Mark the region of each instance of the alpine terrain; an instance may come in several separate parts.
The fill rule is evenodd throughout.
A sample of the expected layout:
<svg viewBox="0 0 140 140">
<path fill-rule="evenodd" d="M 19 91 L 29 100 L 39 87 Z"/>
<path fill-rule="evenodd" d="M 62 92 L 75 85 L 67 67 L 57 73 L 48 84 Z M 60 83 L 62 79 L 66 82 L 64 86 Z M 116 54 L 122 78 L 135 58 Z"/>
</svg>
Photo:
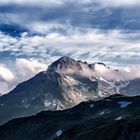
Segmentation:
<svg viewBox="0 0 140 140">
<path fill-rule="evenodd" d="M 86 63 L 88 62 L 83 62 L 80 60 L 75 60 L 66 56 L 64 56 L 56 61 L 50 65 L 46 71 L 41 72 L 34 77 L 25 82 L 21 83 L 13 90 L 7 94 L 0 97 L 0 123 L 1 125 L 14 118 L 23 117 L 33 115 L 41 111 L 49 110 L 53 111 L 58 110 L 62 110 L 66 109 L 71 108 L 83 101 L 88 101 L 90 100 L 95 101 L 100 100 L 111 95 L 120 94 L 128 96 L 134 96 L 139 95 L 140 88 L 139 83 L 140 83 L 140 79 L 129 79 L 129 72 L 122 70 L 114 69 L 107 67 L 104 63 L 98 62 L 91 64 Z"/>
<path fill-rule="evenodd" d="M 139 110 L 140 103 L 140 96 L 134 97 L 129 97 L 117 95 L 114 95 L 98 101 L 93 101 L 83 102 L 73 108 L 62 111 L 44 111 L 34 116 L 27 117 L 13 120 L 1 126 L 0 127 L 0 140 L 140 140 L 140 108 Z"/>
</svg>

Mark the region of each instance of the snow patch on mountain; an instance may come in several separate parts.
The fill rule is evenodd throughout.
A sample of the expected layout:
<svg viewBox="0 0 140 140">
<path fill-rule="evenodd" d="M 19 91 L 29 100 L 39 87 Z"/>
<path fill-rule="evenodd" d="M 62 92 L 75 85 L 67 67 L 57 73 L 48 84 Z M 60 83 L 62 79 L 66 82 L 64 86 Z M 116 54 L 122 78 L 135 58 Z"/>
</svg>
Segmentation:
<svg viewBox="0 0 140 140">
<path fill-rule="evenodd" d="M 104 114 L 106 112 L 103 111 L 99 113 L 100 116 Z"/>
<path fill-rule="evenodd" d="M 44 103 L 45 110 L 53 110 L 58 107 L 59 105 L 59 104 L 55 99 L 49 100 L 46 99 L 44 102 Z M 58 109 L 58 110 L 59 110 L 60 109 Z M 56 110 L 57 110 L 57 109 L 56 109 Z"/>
<path fill-rule="evenodd" d="M 57 138 L 58 137 L 61 136 L 63 132 L 61 131 L 63 130 L 58 130 L 56 133 Z"/>
<path fill-rule="evenodd" d="M 115 120 L 117 121 L 122 119 L 122 116 L 118 116 L 120 117 L 116 117 Z"/>
<path fill-rule="evenodd" d="M 71 86 L 76 85 L 78 85 L 78 81 L 74 80 L 71 76 L 66 75 L 64 78 L 64 79 L 67 83 L 68 84 Z"/>
<path fill-rule="evenodd" d="M 124 108 L 131 104 L 132 102 L 123 101 L 119 101 L 118 103 L 122 109 L 123 108 Z"/>
</svg>

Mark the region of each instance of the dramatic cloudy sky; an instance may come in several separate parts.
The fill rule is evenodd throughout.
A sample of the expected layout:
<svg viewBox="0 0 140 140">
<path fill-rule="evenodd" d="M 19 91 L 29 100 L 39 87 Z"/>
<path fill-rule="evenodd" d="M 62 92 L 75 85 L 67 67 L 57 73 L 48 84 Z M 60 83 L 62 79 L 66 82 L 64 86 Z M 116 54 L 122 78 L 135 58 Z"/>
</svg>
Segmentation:
<svg viewBox="0 0 140 140">
<path fill-rule="evenodd" d="M 66 55 L 76 59 L 81 59 L 89 62 L 102 61 L 109 65 L 117 65 L 127 67 L 136 67 L 140 65 L 140 0 L 69 0 L 0 0 L 0 93 L 5 93 L 7 92 L 20 82 L 26 80 L 42 70 L 46 70 L 49 64 L 61 56 Z"/>
</svg>

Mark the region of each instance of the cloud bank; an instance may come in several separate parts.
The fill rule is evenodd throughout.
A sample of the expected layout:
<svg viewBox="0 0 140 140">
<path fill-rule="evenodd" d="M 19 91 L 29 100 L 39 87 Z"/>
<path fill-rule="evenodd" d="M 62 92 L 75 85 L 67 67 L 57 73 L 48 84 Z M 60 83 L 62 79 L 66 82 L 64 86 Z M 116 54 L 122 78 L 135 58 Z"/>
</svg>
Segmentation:
<svg viewBox="0 0 140 140">
<path fill-rule="evenodd" d="M 1 81 L 5 81 L 9 82 L 13 80 L 14 78 L 14 76 L 12 72 L 6 67 L 1 65 L 0 68 L 0 77 Z"/>
<path fill-rule="evenodd" d="M 20 59 L 16 59 L 16 62 L 14 66 L 12 67 L 14 67 L 14 71 L 12 71 L 12 68 L 8 68 L 7 66 L 0 65 L 0 94 L 5 94 L 9 92 L 11 90 L 18 84 L 21 82 L 22 82 L 29 79 L 41 71 L 43 71 L 47 69 L 47 66 L 45 64 L 38 62 L 40 61 L 34 60 Z"/>
<path fill-rule="evenodd" d="M 1 43 L 0 52 L 0 57 L 4 53 L 3 57 L 1 59 L 5 60 L 7 57 L 11 57 L 13 60 L 17 58 L 30 58 L 37 59 L 43 61 L 48 65 L 60 57 L 64 56 L 64 55 L 72 57 L 72 58 L 85 60 L 89 62 L 101 61 L 112 64 L 113 65 L 119 64 L 120 65 L 124 65 L 128 66 L 133 64 L 138 65 L 140 64 L 140 40 L 139 42 L 140 33 L 138 32 L 127 32 L 119 30 L 112 30 L 106 31 L 97 29 L 84 31 L 84 33 L 80 30 L 73 30 L 69 29 L 68 34 L 66 35 L 59 33 L 53 32 L 55 33 L 50 33 L 46 35 L 40 35 L 30 36 L 27 34 L 23 34 L 21 38 L 17 38 L 2 34 L 0 34 Z"/>
<path fill-rule="evenodd" d="M 124 1 L 120 0 L 114 0 L 116 1 L 110 0 L 102 0 L 97 2 L 99 2 L 99 3 L 104 5 L 107 6 L 113 6 L 118 7 L 123 6 L 127 7 L 128 6 L 136 6 L 140 5 L 140 1 L 138 0 L 122 0 Z"/>
<path fill-rule="evenodd" d="M 40 30 L 38 28 L 42 29 L 40 33 L 44 33 L 44 30 L 41 28 L 45 28 L 48 32 L 58 31 L 56 32 L 66 32 L 64 28 L 67 27 L 75 28 L 79 28 L 81 27 L 84 29 L 88 28 L 111 29 L 131 29 L 135 30 L 140 29 L 139 23 L 140 21 L 140 14 L 139 10 L 140 8 L 140 4 L 139 0 L 132 0 L 134 1 L 126 0 L 122 1 L 118 0 L 114 1 L 110 0 L 103 0 L 99 1 L 95 0 L 96 1 L 90 0 L 77 1 L 71 0 L 72 1 L 64 0 L 59 0 L 61 1 L 53 0 L 46 1 L 42 0 L 43 1 L 35 0 L 36 1 L 30 0 L 32 1 L 20 0 L 11 1 L 5 0 L 7 1 L 4 0 L 0 1 L 0 23 L 7 24 L 17 24 L 21 26 L 21 28 L 27 28 L 27 29 L 35 32 Z M 51 30 L 48 30 L 48 26 L 50 26 Z"/>
<path fill-rule="evenodd" d="M 124 1 L 120 0 L 116 0 L 115 2 L 112 0 L 99 0 L 101 1 L 96 0 L 92 1 L 94 0 L 82 0 L 84 1 L 77 0 L 76 2 L 73 0 L 71 0 L 71 3 L 86 4 L 96 3 L 112 6 L 126 6 L 139 5 L 140 3 L 140 1 L 138 0 L 122 0 Z M 48 1 L 40 0 L 29 0 L 31 1 L 25 0 L 11 0 L 13 1 L 9 0 L 1 0 L 0 3 L 1 4 L 12 4 L 12 3 L 16 4 L 20 4 L 24 5 L 29 4 L 35 5 L 33 4 L 40 4 L 45 5 L 43 4 L 50 5 L 60 5 L 65 4 L 70 2 L 67 0 L 46 0 Z"/>
</svg>

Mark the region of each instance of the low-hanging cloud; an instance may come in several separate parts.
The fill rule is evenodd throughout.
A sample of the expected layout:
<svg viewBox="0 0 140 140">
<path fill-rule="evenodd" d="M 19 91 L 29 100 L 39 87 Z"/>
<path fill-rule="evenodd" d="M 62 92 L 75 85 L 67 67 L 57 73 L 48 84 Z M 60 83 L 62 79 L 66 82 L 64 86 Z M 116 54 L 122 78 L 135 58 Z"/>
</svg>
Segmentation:
<svg viewBox="0 0 140 140">
<path fill-rule="evenodd" d="M 7 93 L 7 90 L 8 92 L 10 88 L 12 83 L 14 82 L 15 78 L 15 76 L 9 68 L 4 65 L 0 65 L 0 95 L 5 94 L 3 93 Z"/>
<path fill-rule="evenodd" d="M 95 64 L 95 72 L 98 77 L 103 77 L 104 79 L 111 80 L 124 80 L 128 81 L 126 80 L 130 81 L 128 80 L 140 79 L 140 66 L 124 67 L 119 67 L 119 66 L 115 68 L 107 67 L 103 65 L 99 64 Z"/>
<path fill-rule="evenodd" d="M 20 77 L 21 82 L 32 77 L 34 75 L 35 75 L 41 71 L 43 71 L 47 70 L 47 68 L 46 64 L 41 63 L 36 60 L 28 60 L 23 58 L 21 59 L 17 59 L 16 62 L 16 66 L 17 78 Z"/>
<path fill-rule="evenodd" d="M 13 81 L 15 77 L 14 76 L 13 74 L 6 66 L 0 65 L 0 77 L 1 81 L 5 81 L 8 82 Z"/>
<path fill-rule="evenodd" d="M 3 94 L 7 93 L 11 90 L 19 83 L 29 79 L 41 71 L 43 71 L 47 70 L 47 65 L 46 65 L 42 63 L 37 60 L 28 60 L 24 58 L 21 59 L 17 59 L 14 67 L 15 67 L 13 72 L 12 69 L 13 68 L 9 68 L 5 66 L 1 65 L 0 66 L 0 93 Z"/>
<path fill-rule="evenodd" d="M 88 65 L 84 63 L 81 63 L 80 66 L 81 69 L 75 68 L 77 67 L 57 70 L 58 73 L 67 74 L 71 74 L 75 73 L 83 76 L 88 77 L 90 78 L 95 77 L 101 80 L 104 79 L 104 80 L 113 81 L 127 81 L 136 79 L 140 79 L 140 66 L 124 67 L 120 67 L 118 66 L 114 67 L 112 66 L 110 67 L 104 64 L 104 63 L 97 62 L 93 64 L 92 63 L 93 67 L 92 69 L 88 67 Z"/>
</svg>

